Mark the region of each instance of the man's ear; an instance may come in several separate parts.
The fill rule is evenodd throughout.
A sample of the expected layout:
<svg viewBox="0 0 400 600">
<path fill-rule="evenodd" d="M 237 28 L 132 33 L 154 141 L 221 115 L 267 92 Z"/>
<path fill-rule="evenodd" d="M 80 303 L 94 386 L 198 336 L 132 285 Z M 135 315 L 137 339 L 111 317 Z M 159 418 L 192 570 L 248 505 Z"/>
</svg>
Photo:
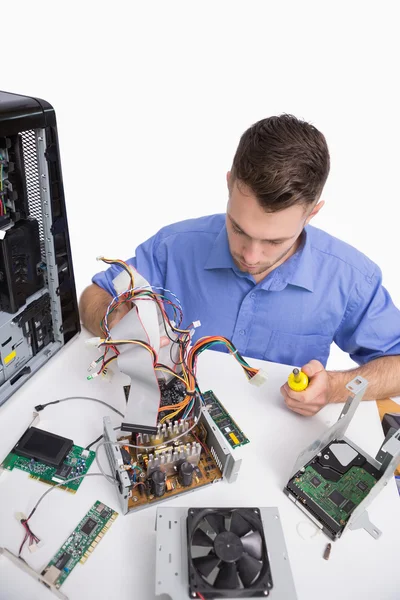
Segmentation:
<svg viewBox="0 0 400 600">
<path fill-rule="evenodd" d="M 230 189 L 231 175 L 231 171 L 228 171 L 226 175 L 226 178 L 228 189 Z"/>
<path fill-rule="evenodd" d="M 312 211 L 308 216 L 306 220 L 306 225 L 318 214 L 323 207 L 325 203 L 325 201 L 319 201 L 314 207 Z"/>
</svg>

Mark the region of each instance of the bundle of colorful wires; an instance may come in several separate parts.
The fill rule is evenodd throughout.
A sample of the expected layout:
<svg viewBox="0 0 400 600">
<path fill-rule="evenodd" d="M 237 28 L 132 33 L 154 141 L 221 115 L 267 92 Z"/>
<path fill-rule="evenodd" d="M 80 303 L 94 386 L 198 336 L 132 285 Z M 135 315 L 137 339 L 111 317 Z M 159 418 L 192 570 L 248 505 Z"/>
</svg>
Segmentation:
<svg viewBox="0 0 400 600">
<path fill-rule="evenodd" d="M 190 348 L 192 325 L 185 329 L 180 328 L 183 317 L 182 310 L 178 299 L 176 304 L 163 294 L 156 293 L 152 288 L 134 288 L 134 268 L 123 261 L 101 257 L 101 260 L 107 264 L 117 264 L 127 271 L 130 277 L 130 288 L 112 300 L 101 323 L 101 328 L 105 336 L 100 342 L 99 347 L 105 348 L 102 362 L 98 374 L 107 372 L 107 367 L 119 354 L 118 346 L 125 344 L 137 344 L 147 349 L 151 353 L 155 371 L 164 372 L 180 380 L 185 386 L 187 393 L 181 402 L 173 405 L 160 407 L 159 411 L 168 413 L 159 420 L 160 424 L 173 419 L 182 413 L 182 418 L 188 418 L 193 408 L 196 394 L 201 398 L 201 392 L 196 380 L 197 362 L 198 356 L 205 350 L 217 345 L 224 345 L 240 364 L 249 380 L 257 374 L 258 370 L 250 367 L 229 339 L 221 336 L 210 336 L 201 338 Z M 179 362 L 175 364 L 174 369 L 159 363 L 157 353 L 151 345 L 141 340 L 119 340 L 111 339 L 108 323 L 108 319 L 112 312 L 125 303 L 135 303 L 140 300 L 156 302 L 162 315 L 166 335 L 171 342 L 179 345 Z M 174 315 L 173 321 L 169 318 L 164 305 L 172 307 Z M 107 358 L 108 350 L 114 350 L 114 356 Z M 168 327 L 177 336 L 173 338 L 168 334 Z M 176 298 L 174 294 L 168 290 L 162 290 L 169 293 Z"/>
</svg>

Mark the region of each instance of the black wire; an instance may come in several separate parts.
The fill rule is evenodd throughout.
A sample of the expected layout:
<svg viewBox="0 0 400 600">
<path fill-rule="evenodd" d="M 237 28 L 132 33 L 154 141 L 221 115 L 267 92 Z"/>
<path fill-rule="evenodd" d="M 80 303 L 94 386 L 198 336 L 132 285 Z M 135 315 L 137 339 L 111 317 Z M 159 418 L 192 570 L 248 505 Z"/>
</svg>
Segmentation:
<svg viewBox="0 0 400 600">
<path fill-rule="evenodd" d="M 103 434 L 101 435 L 96 439 L 84 448 L 86 449 L 84 450 L 89 450 L 92 446 L 101 440 L 104 436 Z"/>
<path fill-rule="evenodd" d="M 95 440 L 85 447 L 85 450 L 89 450 L 92 446 L 101 440 L 104 436 L 103 434 L 102 434 Z M 114 428 L 114 431 L 120 429 L 120 426 Z"/>
</svg>

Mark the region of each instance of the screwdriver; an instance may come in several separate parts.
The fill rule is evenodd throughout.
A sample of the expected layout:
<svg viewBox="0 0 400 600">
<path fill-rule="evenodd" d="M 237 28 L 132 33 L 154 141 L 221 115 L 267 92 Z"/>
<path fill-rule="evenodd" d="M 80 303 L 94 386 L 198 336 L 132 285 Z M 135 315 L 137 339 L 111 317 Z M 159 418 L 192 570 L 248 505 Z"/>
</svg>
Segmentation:
<svg viewBox="0 0 400 600">
<path fill-rule="evenodd" d="M 291 389 L 298 392 L 303 391 L 308 387 L 309 380 L 307 375 L 298 368 L 294 368 L 290 374 L 288 378 L 288 384 Z"/>
</svg>

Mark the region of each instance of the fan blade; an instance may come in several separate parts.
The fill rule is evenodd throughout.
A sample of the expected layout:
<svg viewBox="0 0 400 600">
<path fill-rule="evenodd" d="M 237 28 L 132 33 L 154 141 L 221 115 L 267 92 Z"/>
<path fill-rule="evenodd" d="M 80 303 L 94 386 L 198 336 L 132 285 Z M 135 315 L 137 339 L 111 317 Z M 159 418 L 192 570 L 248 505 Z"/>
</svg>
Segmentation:
<svg viewBox="0 0 400 600">
<path fill-rule="evenodd" d="M 212 552 L 206 556 L 202 557 L 198 557 L 193 559 L 193 564 L 196 568 L 204 577 L 208 577 L 215 567 L 217 567 L 221 560 Z"/>
<path fill-rule="evenodd" d="M 199 529 L 197 529 L 194 534 L 192 540 L 192 545 L 195 546 L 200 546 L 209 548 L 213 547 L 213 541 L 203 530 Z"/>
<path fill-rule="evenodd" d="M 225 519 L 223 515 L 216 513 L 210 513 L 205 516 L 206 520 L 215 532 L 217 534 L 221 533 L 225 531 L 226 531 L 225 524 Z"/>
<path fill-rule="evenodd" d="M 223 563 L 218 574 L 214 583 L 214 587 L 218 589 L 240 589 L 240 584 L 235 564 L 233 563 Z"/>
<path fill-rule="evenodd" d="M 230 528 L 230 531 L 236 534 L 237 536 L 242 537 L 252 529 L 248 522 L 242 517 L 238 511 L 233 512 Z"/>
<path fill-rule="evenodd" d="M 262 567 L 262 563 L 254 558 L 247 554 L 243 554 L 242 558 L 238 561 L 238 569 L 240 577 L 243 583 L 244 587 L 248 587 L 255 581 L 258 576 L 260 572 Z"/>
<path fill-rule="evenodd" d="M 247 553 L 252 557 L 261 561 L 262 557 L 262 538 L 259 532 L 255 531 L 241 538 L 242 545 Z"/>
</svg>

